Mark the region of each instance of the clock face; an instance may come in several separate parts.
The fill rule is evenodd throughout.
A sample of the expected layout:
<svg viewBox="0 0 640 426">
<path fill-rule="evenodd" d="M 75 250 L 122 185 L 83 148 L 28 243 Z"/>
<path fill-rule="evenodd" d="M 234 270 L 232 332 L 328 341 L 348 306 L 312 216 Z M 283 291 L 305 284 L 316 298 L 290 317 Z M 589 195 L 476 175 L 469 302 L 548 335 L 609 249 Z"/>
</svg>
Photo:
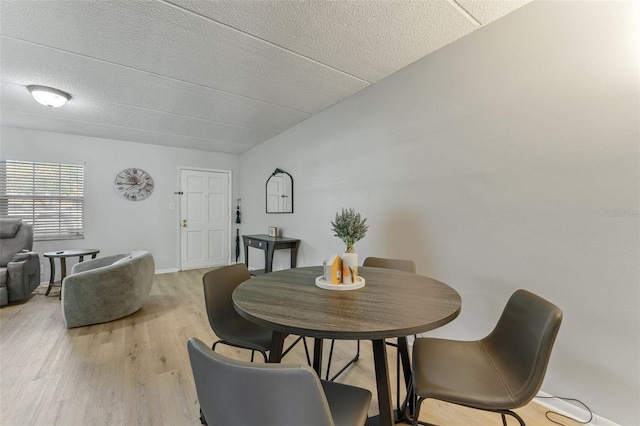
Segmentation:
<svg viewBox="0 0 640 426">
<path fill-rule="evenodd" d="M 116 177 L 114 184 L 116 192 L 123 198 L 133 201 L 139 201 L 145 199 L 150 196 L 154 188 L 154 182 L 150 175 L 146 172 L 137 168 L 128 168 L 119 173 Z"/>
</svg>

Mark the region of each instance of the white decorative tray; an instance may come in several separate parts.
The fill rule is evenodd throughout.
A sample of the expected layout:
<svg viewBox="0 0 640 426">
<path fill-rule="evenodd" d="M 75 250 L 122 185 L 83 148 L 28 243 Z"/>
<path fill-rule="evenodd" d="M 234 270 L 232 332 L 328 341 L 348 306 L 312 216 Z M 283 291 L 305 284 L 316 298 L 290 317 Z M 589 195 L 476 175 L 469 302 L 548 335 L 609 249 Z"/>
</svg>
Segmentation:
<svg viewBox="0 0 640 426">
<path fill-rule="evenodd" d="M 356 283 L 350 284 L 332 284 L 325 281 L 324 276 L 318 276 L 315 281 L 316 286 L 324 289 L 342 291 L 349 290 L 353 290 L 361 288 L 365 286 L 365 280 L 362 276 L 358 276 Z"/>
</svg>

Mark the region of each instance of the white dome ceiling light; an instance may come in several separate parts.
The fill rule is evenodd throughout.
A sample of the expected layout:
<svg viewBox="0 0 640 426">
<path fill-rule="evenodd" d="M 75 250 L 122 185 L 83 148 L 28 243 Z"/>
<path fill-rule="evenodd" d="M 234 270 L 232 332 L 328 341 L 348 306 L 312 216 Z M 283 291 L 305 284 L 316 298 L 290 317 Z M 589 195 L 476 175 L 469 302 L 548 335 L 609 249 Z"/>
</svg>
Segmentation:
<svg viewBox="0 0 640 426">
<path fill-rule="evenodd" d="M 72 97 L 67 93 L 57 89 L 44 86 L 31 85 L 26 87 L 31 93 L 35 100 L 41 104 L 50 108 L 55 107 L 61 107 Z"/>
</svg>

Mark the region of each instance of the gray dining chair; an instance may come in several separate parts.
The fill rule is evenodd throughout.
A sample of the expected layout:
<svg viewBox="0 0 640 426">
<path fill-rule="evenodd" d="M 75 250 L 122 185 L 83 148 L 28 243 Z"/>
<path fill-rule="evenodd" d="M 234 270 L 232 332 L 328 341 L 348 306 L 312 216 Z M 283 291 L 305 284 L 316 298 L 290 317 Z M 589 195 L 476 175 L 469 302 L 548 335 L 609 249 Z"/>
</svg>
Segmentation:
<svg viewBox="0 0 640 426">
<path fill-rule="evenodd" d="M 236 264 L 215 269 L 203 274 L 203 285 L 206 309 L 210 325 L 219 340 L 215 341 L 211 347 L 214 351 L 218 343 L 251 350 L 251 361 L 253 361 L 255 351 L 259 351 L 267 362 L 267 353 L 271 345 L 273 331 L 253 323 L 240 316 L 233 306 L 232 293 L 238 285 L 251 278 L 245 264 Z"/>
<path fill-rule="evenodd" d="M 251 276 L 245 264 L 240 263 L 215 269 L 204 274 L 203 283 L 206 309 L 210 325 L 216 335 L 220 338 L 212 344 L 213 351 L 218 344 L 222 344 L 251 350 L 251 361 L 254 360 L 255 350 L 263 355 L 265 362 L 272 342 L 273 330 L 258 325 L 240 316 L 233 306 L 232 293 L 242 282 L 249 280 Z M 299 341 L 303 340 L 307 361 L 311 365 L 310 357 L 306 340 L 299 336 L 283 353 L 284 357 Z"/>
<path fill-rule="evenodd" d="M 493 331 L 483 339 L 475 341 L 459 341 L 434 338 L 417 338 L 413 348 L 413 389 L 417 397 L 413 425 L 426 424 L 418 421 L 421 403 L 426 399 L 430 398 L 482 410 L 501 413 L 503 425 L 506 426 L 506 414 L 515 417 L 521 426 L 526 426 L 521 417 L 512 410 L 523 406 L 530 402 L 541 387 L 553 347 L 562 319 L 562 312 L 557 306 L 526 290 L 518 290 L 510 297 L 498 322 Z"/>
<path fill-rule="evenodd" d="M 363 267 L 374 267 L 398 270 L 412 273 L 416 273 L 415 263 L 411 260 L 382 258 L 378 257 L 366 257 L 363 263 Z M 355 356 L 350 360 L 336 373 L 330 377 L 330 370 L 335 342 L 332 338 L 329 354 L 326 375 L 326 379 L 332 381 L 342 374 L 345 370 L 359 359 L 360 353 L 360 340 L 356 341 L 357 346 Z M 398 356 L 396 369 L 398 373 L 397 384 L 399 396 L 399 372 L 400 360 Z M 397 343 L 386 342 L 387 344 L 397 348 Z"/>
<path fill-rule="evenodd" d="M 204 418 L 203 424 L 218 425 L 246 425 L 279 426 L 299 425 L 312 426 L 344 426 L 365 425 L 368 421 L 368 411 L 372 395 L 368 390 L 347 385 L 319 380 L 318 376 L 309 366 L 285 364 L 257 364 L 228 358 L 214 352 L 198 339 L 191 337 L 187 345 L 198 398 Z"/>
</svg>

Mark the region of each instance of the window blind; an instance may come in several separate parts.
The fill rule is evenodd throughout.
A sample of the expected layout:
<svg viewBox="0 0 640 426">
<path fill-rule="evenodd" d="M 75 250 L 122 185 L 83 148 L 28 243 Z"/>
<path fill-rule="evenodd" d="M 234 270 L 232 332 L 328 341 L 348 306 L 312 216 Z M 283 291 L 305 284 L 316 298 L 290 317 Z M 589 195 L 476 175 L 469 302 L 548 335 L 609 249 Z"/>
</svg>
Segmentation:
<svg viewBox="0 0 640 426">
<path fill-rule="evenodd" d="M 84 238 L 83 215 L 84 165 L 29 162 L 22 161 L 2 160 L 0 164 L 0 216 L 22 218 L 25 222 L 33 224 L 34 230 L 34 240 L 77 239 Z"/>
</svg>

